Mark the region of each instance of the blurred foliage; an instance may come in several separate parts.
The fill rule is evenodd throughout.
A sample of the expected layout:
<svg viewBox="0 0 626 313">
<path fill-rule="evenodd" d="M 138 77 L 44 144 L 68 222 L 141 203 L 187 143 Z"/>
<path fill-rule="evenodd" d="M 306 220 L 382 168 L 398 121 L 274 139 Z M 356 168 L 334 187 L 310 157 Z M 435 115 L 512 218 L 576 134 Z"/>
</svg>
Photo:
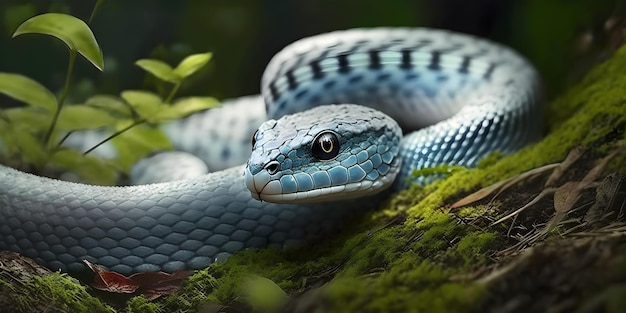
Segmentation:
<svg viewBox="0 0 626 313">
<path fill-rule="evenodd" d="M 103 54 L 93 33 L 86 22 L 72 15 L 61 13 L 43 13 L 29 18 L 18 26 L 11 37 L 15 37 L 25 34 L 35 34 L 52 36 L 64 43 L 69 51 L 69 58 L 63 88 L 58 96 L 35 80 L 21 74 L 0 72 L 0 93 L 24 105 L 0 109 L 0 146 L 4 163 L 14 163 L 21 168 L 32 168 L 37 174 L 52 167 L 77 173 L 92 183 L 103 184 L 114 184 L 117 171 L 127 173 L 131 165 L 140 158 L 155 150 L 171 148 L 169 141 L 158 128 L 144 126 L 146 124 L 155 125 L 203 110 L 217 106 L 217 101 L 210 97 L 189 97 L 173 99 L 186 79 L 206 66 L 211 58 L 211 53 L 194 54 L 186 57 L 174 68 L 162 61 L 154 59 L 142 59 L 134 63 L 161 81 L 173 84 L 166 96 L 143 90 L 126 90 L 121 92 L 119 98 L 112 96 L 92 96 L 82 103 L 65 105 L 68 93 L 71 88 L 77 53 L 101 72 L 104 68 Z M 63 141 L 74 131 L 103 129 L 108 137 L 83 153 L 62 146 Z M 108 140 L 112 140 L 119 150 L 115 159 L 110 161 L 83 156 Z M 87 22 L 93 19 L 103 0 L 97 0 Z"/>
<path fill-rule="evenodd" d="M 97 1 L 65 0 L 4 0 L 0 4 L 0 40 L 0 72 L 21 74 L 34 80 L 49 90 L 64 102 L 85 104 L 99 110 L 112 101 L 129 103 L 133 110 L 114 113 L 117 119 L 109 119 L 107 114 L 97 121 L 114 127 L 114 135 L 131 129 L 126 143 L 114 142 L 119 149 L 126 147 L 143 147 L 142 155 L 154 147 L 144 142 L 163 142 L 164 136 L 134 127 L 144 123 L 156 123 L 216 104 L 207 95 L 225 98 L 258 93 L 262 70 L 275 53 L 294 40 L 316 34 L 339 29 L 382 26 L 435 27 L 473 34 L 506 44 L 519 51 L 538 67 L 545 80 L 547 95 L 551 97 L 576 80 L 590 67 L 610 55 L 614 45 L 611 24 L 623 24 L 626 17 L 624 0 L 479 0 L 475 1 L 449 0 L 399 0 L 382 3 L 375 0 L 349 0 L 340 2 L 328 0 L 294 1 L 286 0 L 142 1 L 99 1 L 96 16 L 92 12 Z M 101 74 L 87 62 L 73 62 L 70 56 L 71 88 L 66 88 L 67 70 L 67 48 L 59 41 L 41 39 L 36 36 L 20 36 L 19 41 L 10 39 L 19 25 L 30 17 L 47 12 L 71 14 L 87 22 L 98 40 L 106 66 Z M 30 147 L 38 138 L 32 131 L 12 140 L 31 152 L 26 158 L 36 165 L 50 160 L 43 151 Z M 0 95 L 0 108 L 19 106 L 24 99 L 5 93 Z M 123 171 L 128 168 L 136 156 L 126 156 L 116 167 Z M 41 113 L 25 111 L 20 116 L 29 120 Z M 102 98 L 102 94 L 121 95 L 121 98 Z M 84 112 L 77 109 L 74 115 L 80 117 Z M 174 101 L 174 94 L 184 97 Z M 101 60 L 94 61 L 90 60 L 97 67 Z M 72 130 L 62 121 L 65 130 Z M 213 57 L 217 62 L 206 63 Z M 146 135 L 153 140 L 143 140 Z M 158 147 L 168 148 L 167 144 Z"/>
<path fill-rule="evenodd" d="M 579 77 L 578 60 L 590 57 L 580 54 L 581 50 L 589 52 L 588 47 L 580 47 L 580 39 L 591 34 L 594 44 L 604 36 L 604 24 L 612 17 L 623 16 L 623 0 L 478 0 L 474 1 L 452 0 L 399 0 L 383 2 L 372 0 L 349 0 L 345 1 L 319 0 L 302 1 L 282 0 L 255 0 L 123 1 L 104 1 L 91 25 L 103 51 L 107 67 L 102 75 L 86 64 L 77 64 L 74 87 L 69 96 L 70 102 L 82 101 L 94 93 L 115 93 L 124 89 L 143 89 L 147 87 L 167 88 L 167 84 L 146 76 L 133 63 L 138 59 L 153 58 L 176 64 L 186 55 L 212 50 L 216 61 L 189 80 L 180 90 L 180 95 L 212 95 L 222 98 L 258 93 L 262 71 L 272 56 L 284 46 L 297 39 L 332 30 L 359 27 L 390 26 L 421 26 L 443 28 L 482 36 L 514 47 L 536 64 L 545 79 L 549 96 L 558 93 L 572 77 Z M 0 7 L 0 71 L 23 73 L 53 90 L 62 89 L 65 72 L 65 52 L 62 44 L 30 38 L 9 43 L 10 35 L 21 22 L 34 15 L 45 12 L 67 13 L 88 20 L 94 1 L 72 0 L 2 0 Z M 0 97 L 0 106 L 12 104 L 9 100 Z M 597 60 L 596 53 L 591 58 Z"/>
</svg>

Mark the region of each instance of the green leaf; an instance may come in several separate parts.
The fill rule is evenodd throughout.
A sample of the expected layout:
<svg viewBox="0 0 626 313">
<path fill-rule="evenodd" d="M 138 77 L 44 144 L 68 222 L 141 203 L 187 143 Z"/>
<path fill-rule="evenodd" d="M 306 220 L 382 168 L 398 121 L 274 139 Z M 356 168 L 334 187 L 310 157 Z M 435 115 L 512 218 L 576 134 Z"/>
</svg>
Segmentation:
<svg viewBox="0 0 626 313">
<path fill-rule="evenodd" d="M 131 106 L 140 116 L 149 120 L 154 115 L 158 113 L 164 106 L 161 98 L 156 94 L 144 91 L 132 90 L 128 90 L 121 93 L 121 97 L 128 102 Z"/>
<path fill-rule="evenodd" d="M 67 149 L 62 149 L 55 152 L 50 160 L 50 164 L 69 170 L 83 178 L 92 184 L 103 185 L 113 185 L 116 183 L 117 173 L 115 169 L 111 166 L 110 162 L 97 157 L 82 154 L 82 153 L 75 150 Z"/>
<path fill-rule="evenodd" d="M 18 154 L 19 152 L 16 146 L 12 143 L 12 139 L 10 134 L 12 129 L 12 125 L 7 123 L 2 119 L 0 119 L 0 156 L 3 158 L 2 161 L 7 161 L 9 156 Z"/>
<path fill-rule="evenodd" d="M 159 60 L 149 59 L 142 59 L 135 62 L 136 65 L 160 79 L 164 81 L 175 83 L 182 81 L 182 77 L 175 73 L 171 66 L 166 63 Z"/>
<path fill-rule="evenodd" d="M 102 53 L 94 36 L 88 25 L 81 20 L 71 15 L 56 13 L 46 13 L 31 18 L 22 23 L 14 32 L 13 37 L 28 33 L 38 33 L 53 36 L 61 40 L 72 50 L 77 51 L 89 61 L 97 68 L 102 71 L 104 67 L 104 63 Z"/>
<path fill-rule="evenodd" d="M 182 98 L 176 101 L 173 105 L 169 106 L 166 105 L 153 116 L 152 115 L 152 120 L 159 122 L 163 122 L 169 120 L 181 118 L 200 111 L 219 106 L 219 102 L 215 99 L 211 97 L 190 97 L 186 98 Z"/>
<path fill-rule="evenodd" d="M 47 129 L 52 119 L 51 113 L 38 108 L 28 107 L 18 107 L 16 108 L 11 108 L 3 110 L 5 117 L 9 119 L 10 123 L 16 127 L 20 127 L 25 131 L 32 133 L 43 132 Z"/>
<path fill-rule="evenodd" d="M 179 63 L 179 65 L 174 69 L 174 73 L 180 77 L 185 78 L 189 76 L 207 64 L 212 57 L 212 53 L 205 53 L 199 54 L 191 55 L 187 57 Z"/>
<path fill-rule="evenodd" d="M 57 124 L 57 128 L 60 130 L 66 130 L 70 131 L 91 129 L 95 129 L 107 126 L 113 126 L 117 123 L 117 119 L 106 112 L 96 108 L 82 105 L 74 105 L 72 106 L 64 106 L 61 112 Z"/>
<path fill-rule="evenodd" d="M 118 97 L 109 95 L 95 95 L 86 100 L 85 105 L 109 112 L 112 115 L 117 116 L 123 118 L 131 118 L 133 113 L 131 108 L 128 104 Z"/>
<path fill-rule="evenodd" d="M 57 100 L 53 93 L 45 87 L 37 82 L 23 75 L 7 73 L 0 73 L 0 93 L 2 93 L 17 100 L 24 102 L 32 106 L 43 108 L 50 111 L 55 111 L 57 104 Z"/>
<path fill-rule="evenodd" d="M 130 129 L 111 140 L 118 151 L 119 156 L 116 162 L 123 172 L 128 173 L 132 165 L 140 159 L 153 152 L 159 150 L 172 150 L 173 148 L 168 138 L 160 129 L 144 125 L 140 125 Z M 131 119 L 118 124 L 117 129 L 122 129 L 134 122 Z"/>
<path fill-rule="evenodd" d="M 2 136 L 3 143 L 8 151 L 10 151 L 19 156 L 22 162 L 39 166 L 46 162 L 48 154 L 40 138 L 38 138 L 33 134 L 24 129 L 23 125 L 9 125 L 7 135 L 9 136 Z"/>
</svg>

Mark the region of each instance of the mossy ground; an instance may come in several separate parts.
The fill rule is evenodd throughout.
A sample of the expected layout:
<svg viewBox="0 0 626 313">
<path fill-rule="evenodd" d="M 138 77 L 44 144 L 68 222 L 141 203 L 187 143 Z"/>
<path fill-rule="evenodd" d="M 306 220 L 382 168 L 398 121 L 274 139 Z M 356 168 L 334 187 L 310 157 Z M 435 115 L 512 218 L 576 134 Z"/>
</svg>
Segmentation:
<svg viewBox="0 0 626 313">
<path fill-rule="evenodd" d="M 545 260 L 558 260 L 553 251 L 565 251 L 561 255 L 575 261 L 582 251 L 596 251 L 597 242 L 591 240 L 583 242 L 564 235 L 567 225 L 545 236 L 548 249 L 536 242 L 534 253 L 500 254 L 519 241 L 507 235 L 511 224 L 491 225 L 503 212 L 522 205 L 530 200 L 542 182 L 532 181 L 510 193 L 501 195 L 496 205 L 482 203 L 455 211 L 447 210 L 446 206 L 473 190 L 543 165 L 561 161 L 576 146 L 588 147 L 587 160 L 580 166 L 578 177 L 610 150 L 621 145 L 622 149 L 606 170 L 625 174 L 626 154 L 623 149 L 626 135 L 626 49 L 621 49 L 608 61 L 597 66 L 581 83 L 553 102 L 547 109 L 549 132 L 543 140 L 511 156 L 494 155 L 474 169 L 458 170 L 445 179 L 422 188 L 414 186 L 390 199 L 382 209 L 364 216 L 337 235 L 298 249 L 280 250 L 245 251 L 235 255 L 222 264 L 216 264 L 191 276 L 179 293 L 151 303 L 140 297 L 131 298 L 123 310 L 130 312 L 160 312 L 193 311 L 216 312 L 220 309 L 261 312 L 276 309 L 299 312 L 451 312 L 484 311 L 494 307 L 507 308 L 507 297 L 513 299 L 532 290 L 547 279 L 543 269 L 558 271 L 559 267 Z M 593 258 L 593 273 L 613 273 L 610 284 L 603 285 L 596 280 L 606 275 L 591 275 L 588 285 L 566 284 L 571 275 L 547 275 L 562 279 L 549 287 L 570 286 L 573 295 L 580 295 L 561 308 L 584 307 L 596 308 L 595 302 L 608 309 L 619 307 L 618 295 L 625 294 L 626 273 L 623 269 L 626 246 L 626 228 L 611 231 L 611 236 L 598 236 L 606 244 L 604 257 Z M 497 270 L 524 259 L 523 255 L 535 257 L 534 261 L 514 275 L 493 277 Z M 540 208 L 533 221 L 545 224 L 555 211 L 550 203 L 539 203 Z M 278 285 L 289 297 L 279 292 L 268 293 L 265 303 L 260 303 L 252 294 L 275 290 Z M 560 303 L 564 297 L 546 298 L 546 305 Z M 524 279 L 522 273 L 534 278 L 518 286 L 516 279 Z M 581 266 L 564 267 L 581 272 Z M 260 283 L 256 276 L 268 278 Z M 593 289 L 589 286 L 606 286 Z"/>
<path fill-rule="evenodd" d="M 192 310 L 210 302 L 241 309 L 256 309 L 245 297 L 246 277 L 251 274 L 267 277 L 292 296 L 286 307 L 292 311 L 345 312 L 454 312 L 481 311 L 489 296 L 491 286 L 480 283 L 476 278 L 484 274 L 480 270 L 494 265 L 493 254 L 512 244 L 510 238 L 506 238 L 508 226 L 490 227 L 486 221 L 502 214 L 497 208 L 482 206 L 471 207 L 452 213 L 444 207 L 468 192 L 543 165 L 563 160 L 570 150 L 578 146 L 588 147 L 597 158 L 604 155 L 610 146 L 626 137 L 626 76 L 623 71 L 626 66 L 626 49 L 622 49 L 610 60 L 598 66 L 579 85 L 552 103 L 547 110 L 549 133 L 543 140 L 513 155 L 502 157 L 495 155 L 484 161 L 475 169 L 456 171 L 449 177 L 423 188 L 413 187 L 390 200 L 382 210 L 372 213 L 338 236 L 299 250 L 285 251 L 271 250 L 239 253 L 223 264 L 216 265 L 193 276 L 179 294 L 164 299 L 153 307 L 164 311 Z M 611 162 L 610 169 L 624 172 L 624 152 Z M 518 206 L 518 203 L 506 203 L 506 197 L 501 197 L 501 207 Z M 483 222 L 467 223 L 478 216 Z M 547 207 L 547 217 L 555 210 Z M 548 238 L 557 241 L 560 235 Z"/>
<path fill-rule="evenodd" d="M 32 261 L 20 257 L 15 253 L 5 251 L 0 253 L 0 312 L 76 312 L 109 313 L 115 312 L 114 309 L 104 304 L 98 299 L 87 292 L 87 288 L 74 279 L 65 274 L 50 271 L 37 265 Z"/>
</svg>

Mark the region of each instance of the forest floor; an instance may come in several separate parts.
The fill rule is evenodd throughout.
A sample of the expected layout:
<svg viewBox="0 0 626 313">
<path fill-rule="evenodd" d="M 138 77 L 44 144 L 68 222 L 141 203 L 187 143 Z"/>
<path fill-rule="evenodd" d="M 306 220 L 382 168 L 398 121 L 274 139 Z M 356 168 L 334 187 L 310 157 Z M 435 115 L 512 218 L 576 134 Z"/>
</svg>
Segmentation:
<svg viewBox="0 0 626 313">
<path fill-rule="evenodd" d="M 113 296 L 96 291 L 63 274 L 54 273 L 12 253 L 0 253 L 0 308 L 16 312 L 167 312 L 184 311 L 217 312 L 277 311 L 300 312 L 617 312 L 626 305 L 626 77 L 626 49 L 620 49 L 608 60 L 597 66 L 578 84 L 549 104 L 546 113 L 548 128 L 544 139 L 512 155 L 503 156 L 495 154 L 482 161 L 477 168 L 452 171 L 447 178 L 424 187 L 414 186 L 390 199 L 382 208 L 357 219 L 335 236 L 297 249 L 245 251 L 192 275 L 176 293 L 151 301 L 140 295 Z"/>
</svg>

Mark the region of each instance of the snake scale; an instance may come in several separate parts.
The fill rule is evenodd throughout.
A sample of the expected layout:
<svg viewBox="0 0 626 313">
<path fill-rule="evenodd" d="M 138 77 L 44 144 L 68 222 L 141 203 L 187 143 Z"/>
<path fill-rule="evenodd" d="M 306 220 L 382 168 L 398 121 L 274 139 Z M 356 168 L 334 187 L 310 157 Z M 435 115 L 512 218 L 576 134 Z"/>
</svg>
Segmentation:
<svg viewBox="0 0 626 313">
<path fill-rule="evenodd" d="M 540 137 L 541 113 L 541 94 L 538 74 L 529 63 L 509 48 L 474 37 L 441 30 L 414 28 L 380 28 L 338 31 L 299 40 L 280 51 L 270 62 L 262 78 L 261 90 L 264 101 L 253 98 L 216 110 L 209 110 L 165 127 L 169 135 L 194 151 L 204 144 L 210 150 L 218 145 L 211 138 L 245 146 L 249 157 L 247 163 L 193 178 L 156 184 L 118 187 L 93 186 L 40 177 L 0 166 L 0 248 L 19 252 L 52 269 L 72 272 L 85 269 L 80 260 L 86 259 L 123 274 L 159 270 L 169 272 L 185 269 L 201 269 L 242 249 L 291 246 L 320 235 L 336 232 L 347 219 L 373 206 L 388 193 L 405 187 L 413 170 L 445 163 L 473 166 L 482 157 L 493 151 L 512 152 Z M 236 160 L 239 153 L 231 149 L 223 156 Z M 257 121 L 255 125 L 247 126 L 237 118 Z M 207 132 L 191 128 L 193 124 L 211 128 Z M 249 139 L 254 130 L 252 154 Z M 229 126 L 219 123 L 231 119 Z"/>
</svg>

